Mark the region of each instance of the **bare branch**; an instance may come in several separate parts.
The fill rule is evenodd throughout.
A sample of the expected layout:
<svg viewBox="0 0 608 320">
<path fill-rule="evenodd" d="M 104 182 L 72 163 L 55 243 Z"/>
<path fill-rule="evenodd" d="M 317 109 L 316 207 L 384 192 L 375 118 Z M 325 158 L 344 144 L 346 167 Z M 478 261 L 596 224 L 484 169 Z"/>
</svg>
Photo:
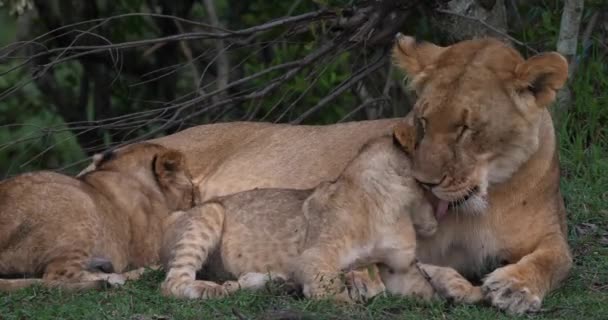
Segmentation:
<svg viewBox="0 0 608 320">
<path fill-rule="evenodd" d="M 225 45 L 223 39 L 219 39 L 215 41 L 218 54 L 216 66 L 217 74 L 217 88 L 220 89 L 224 88 L 228 84 L 229 66 L 229 61 L 225 49 Z M 211 25 L 221 27 L 219 20 L 216 13 L 215 6 L 212 0 L 202 0 L 209 16 L 210 23 Z"/>
<path fill-rule="evenodd" d="M 531 52 L 538 53 L 537 50 L 529 46 L 525 43 L 509 35 L 505 32 L 495 27 L 480 19 L 455 12 L 447 10 L 442 9 L 438 9 L 437 11 L 443 13 L 452 15 L 469 20 L 474 21 L 493 31 L 494 32 L 499 34 L 516 44 L 517 44 L 531 51 Z"/>
<path fill-rule="evenodd" d="M 128 102 L 120 101 L 114 110 L 101 115 L 101 120 L 83 121 L 82 115 L 45 129 L 35 130 L 29 138 L 37 139 L 70 130 L 77 138 L 95 130 L 103 134 L 79 141 L 83 150 L 89 152 L 112 148 L 172 132 L 185 126 L 216 121 L 222 118 L 260 118 L 256 114 L 263 109 L 272 120 L 280 121 L 294 114 L 294 123 L 299 123 L 329 105 L 345 92 L 366 81 L 371 74 L 386 65 L 386 50 L 392 43 L 393 33 L 405 25 L 408 9 L 420 1 L 409 1 L 405 4 L 392 0 L 386 0 L 358 3 L 353 10 L 324 9 L 299 15 L 282 17 L 256 26 L 235 30 L 222 27 L 210 0 L 203 0 L 207 13 L 208 25 L 173 16 L 141 13 L 120 15 L 80 22 L 73 24 L 51 23 L 62 26 L 32 40 L 11 45 L 0 53 L 6 59 L 12 59 L 8 68 L 20 64 L 9 72 L 31 65 L 34 72 L 21 77 L 22 83 L 1 93 L 1 98 L 19 90 L 32 81 L 55 80 L 44 91 L 47 99 L 81 105 L 89 103 L 88 94 L 98 94 L 97 85 L 112 82 L 104 88 L 108 98 L 119 92 Z M 134 41 L 112 42 L 109 22 L 136 16 L 145 17 L 147 22 L 163 22 L 160 35 Z M 301 101 L 316 91 L 318 81 L 326 70 L 348 70 L 348 61 L 355 67 L 351 76 L 343 81 L 312 107 L 298 116 L 293 110 L 301 111 Z M 75 59 L 82 66 L 96 67 L 103 80 L 98 80 L 94 70 L 84 72 L 80 88 L 71 88 L 58 80 L 64 75 L 55 66 Z M 401 94 L 391 89 L 392 81 L 379 83 L 382 96 L 377 98 L 371 94 L 358 106 L 353 107 L 345 118 L 353 116 L 363 108 L 384 105 L 390 93 Z M 290 60 L 277 59 L 275 47 L 298 45 L 307 53 L 289 53 Z M 45 144 L 35 157 L 19 164 L 31 164 L 65 138 L 61 137 Z M 193 77 L 197 79 L 192 88 L 183 85 L 183 76 L 192 73 L 184 68 L 191 68 Z M 250 72 L 246 62 L 261 60 L 265 67 Z M 190 40 L 211 40 L 215 45 L 202 44 Z M 265 41 L 264 35 L 272 31 L 272 41 Z M 71 91 L 74 99 L 63 98 Z M 153 94 L 144 93 L 146 88 L 152 88 Z M 174 86 L 176 78 L 180 80 L 178 88 Z M 296 90 L 290 86 L 295 83 L 299 84 Z M 175 94 L 164 93 L 174 88 Z M 204 75 L 208 68 L 213 75 Z M 281 96 L 268 98 L 276 92 Z M 4 149 L 12 143 L 0 145 Z M 370 92 L 376 92 L 375 88 L 369 87 Z M 311 33 L 316 41 L 311 43 Z M 297 6 L 297 0 L 289 10 Z M 374 57 L 368 64 L 368 56 Z M 302 78 L 305 85 L 299 87 Z M 94 103 L 103 109 L 102 103 Z M 52 80 L 54 72 L 58 79 Z"/>
<path fill-rule="evenodd" d="M 369 99 L 359 105 L 352 110 L 341 119 L 337 122 L 340 123 L 350 119 L 353 115 L 362 110 L 379 103 L 385 103 L 389 101 L 391 101 L 386 97 L 378 97 L 380 98 Z"/>
<path fill-rule="evenodd" d="M 293 121 L 290 123 L 295 124 L 299 124 L 308 117 L 321 109 L 330 102 L 338 96 L 343 92 L 351 87 L 368 75 L 378 69 L 383 65 L 385 57 L 383 55 L 373 63 L 359 71 L 359 72 L 343 82 L 337 87 L 328 95 L 322 99 L 314 106 L 305 112 Z"/>
</svg>

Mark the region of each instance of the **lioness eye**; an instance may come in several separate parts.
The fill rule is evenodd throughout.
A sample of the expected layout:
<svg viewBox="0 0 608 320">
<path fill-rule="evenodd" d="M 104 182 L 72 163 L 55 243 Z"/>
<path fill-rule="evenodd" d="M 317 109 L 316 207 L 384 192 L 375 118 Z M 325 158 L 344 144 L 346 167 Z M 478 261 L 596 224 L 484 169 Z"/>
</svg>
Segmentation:
<svg viewBox="0 0 608 320">
<path fill-rule="evenodd" d="M 417 148 L 420 142 L 423 138 L 425 134 L 426 128 L 426 119 L 417 117 L 416 119 L 415 117 L 415 123 L 416 129 L 415 127 L 416 135 L 415 148 Z"/>
<path fill-rule="evenodd" d="M 458 130 L 459 130 L 458 133 L 457 140 L 461 140 L 464 135 L 470 128 L 466 125 L 461 125 Z"/>
</svg>

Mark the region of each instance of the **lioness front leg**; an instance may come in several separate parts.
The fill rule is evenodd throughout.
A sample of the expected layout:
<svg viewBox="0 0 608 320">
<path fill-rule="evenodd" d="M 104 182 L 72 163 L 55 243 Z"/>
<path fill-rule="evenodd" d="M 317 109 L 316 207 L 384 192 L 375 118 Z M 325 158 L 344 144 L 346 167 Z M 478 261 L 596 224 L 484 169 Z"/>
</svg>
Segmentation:
<svg viewBox="0 0 608 320">
<path fill-rule="evenodd" d="M 572 265 L 572 258 L 566 242 L 561 234 L 547 237 L 539 244 L 535 251 L 523 257 L 517 262 L 497 269 L 488 275 L 483 282 L 482 289 L 487 299 L 495 306 L 510 313 L 517 314 L 538 311 L 545 296 L 548 292 L 558 286 L 560 282 L 566 278 Z"/>
<path fill-rule="evenodd" d="M 207 203 L 200 206 L 192 208 L 177 218 L 168 229 L 165 235 L 163 243 L 163 252 L 170 252 L 169 257 L 162 256 L 163 262 L 167 269 L 167 275 L 161 286 L 162 295 L 193 299 L 200 298 L 206 299 L 225 296 L 238 288 L 238 284 L 228 282 L 222 285 L 213 282 L 196 280 L 196 272 L 202 268 L 210 253 L 218 246 L 223 226 L 225 212 L 223 206 L 217 203 Z"/>
</svg>

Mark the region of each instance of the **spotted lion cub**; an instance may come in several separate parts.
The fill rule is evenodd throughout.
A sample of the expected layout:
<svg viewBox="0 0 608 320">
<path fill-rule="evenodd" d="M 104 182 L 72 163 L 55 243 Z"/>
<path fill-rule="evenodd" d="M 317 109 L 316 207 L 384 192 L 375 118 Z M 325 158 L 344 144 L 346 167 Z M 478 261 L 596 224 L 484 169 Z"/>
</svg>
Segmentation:
<svg viewBox="0 0 608 320">
<path fill-rule="evenodd" d="M 259 289 L 270 279 L 295 280 L 302 288 L 305 296 L 311 298 L 332 298 L 338 301 L 352 302 L 355 295 L 349 293 L 343 280 L 344 272 L 374 264 L 380 264 L 380 277 L 391 293 L 413 294 L 428 298 L 435 292 L 415 265 L 416 236 L 415 227 L 421 237 L 435 233 L 437 225 L 432 208 L 410 174 L 410 161 L 397 140 L 387 136 L 372 140 L 364 146 L 335 181 L 322 183 L 312 190 L 270 189 L 256 189 L 214 199 L 181 214 L 165 235 L 161 257 L 168 274 L 162 285 L 162 294 L 185 298 L 210 298 L 224 296 L 241 288 Z M 238 280 L 220 283 L 196 280 L 196 272 L 203 267 L 208 280 Z"/>
<path fill-rule="evenodd" d="M 164 222 L 172 211 L 192 208 L 195 203 L 195 189 L 185 165 L 185 159 L 182 153 L 152 143 L 142 143 L 124 147 L 95 157 L 96 168 L 85 173 L 76 178 L 53 172 L 43 171 L 24 174 L 0 182 L 0 291 L 11 291 L 37 284 L 65 289 L 81 290 L 101 287 L 107 284 L 120 285 L 126 280 L 137 278 L 144 267 L 158 264 Z"/>
</svg>

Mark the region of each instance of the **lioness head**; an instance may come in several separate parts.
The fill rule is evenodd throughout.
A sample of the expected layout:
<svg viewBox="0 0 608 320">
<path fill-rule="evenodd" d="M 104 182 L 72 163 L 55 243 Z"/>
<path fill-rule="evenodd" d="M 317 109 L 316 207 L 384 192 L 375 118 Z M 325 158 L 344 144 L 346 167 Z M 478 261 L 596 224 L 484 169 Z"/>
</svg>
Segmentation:
<svg viewBox="0 0 608 320">
<path fill-rule="evenodd" d="M 100 154 L 95 155 L 89 168 L 78 175 L 83 176 L 92 172 L 107 171 L 121 172 L 125 175 L 131 175 L 135 178 L 151 186 L 156 185 L 164 196 L 167 206 L 171 211 L 178 210 L 187 210 L 194 206 L 197 193 L 185 163 L 185 158 L 181 152 L 151 143 L 138 143 Z"/>
<path fill-rule="evenodd" d="M 397 65 L 406 72 L 413 88 L 417 92 L 418 100 L 403 125 L 397 127 L 396 137 L 403 137 L 412 144 L 413 176 L 439 199 L 437 215 L 445 214 L 449 206 L 467 205 L 467 211 L 481 211 L 485 206 L 485 197 L 490 186 L 506 181 L 539 148 L 538 132 L 544 109 L 555 100 L 556 93 L 565 83 L 568 73 L 567 61 L 559 54 L 554 52 L 536 55 L 526 60 L 514 49 L 496 39 L 483 39 L 463 41 L 444 48 L 430 43 L 417 43 L 413 37 L 398 35 L 393 51 L 393 57 Z M 406 129 L 408 125 L 412 127 L 412 134 L 397 131 Z"/>
</svg>

